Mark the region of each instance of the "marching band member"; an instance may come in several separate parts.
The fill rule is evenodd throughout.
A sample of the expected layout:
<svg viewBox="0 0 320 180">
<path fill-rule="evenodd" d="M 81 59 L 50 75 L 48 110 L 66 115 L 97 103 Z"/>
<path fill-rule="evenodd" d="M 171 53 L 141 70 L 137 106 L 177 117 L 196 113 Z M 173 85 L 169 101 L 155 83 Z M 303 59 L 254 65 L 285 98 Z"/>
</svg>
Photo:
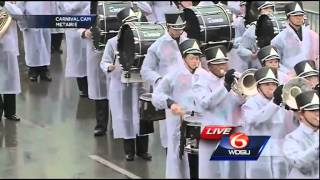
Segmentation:
<svg viewBox="0 0 320 180">
<path fill-rule="evenodd" d="M 52 28 L 51 31 L 51 53 L 52 53 L 56 52 L 61 54 L 64 52 L 60 49 L 64 34 L 64 29 L 60 28 Z M 51 1 L 52 14 L 55 15 L 62 15 L 61 10 L 59 4 L 61 2 L 55 1 Z"/>
<path fill-rule="evenodd" d="M 165 15 L 167 12 L 173 11 L 177 9 L 175 5 L 172 1 L 148 1 L 149 4 L 152 9 L 152 14 L 148 14 L 147 16 L 148 22 L 152 22 L 160 24 L 163 23 L 165 23 L 166 20 Z"/>
<path fill-rule="evenodd" d="M 197 2 L 193 1 L 173 1 L 175 4 L 177 8 L 177 9 L 182 10 L 187 8 L 191 8 L 192 6 L 197 5 L 195 3 Z"/>
<path fill-rule="evenodd" d="M 256 71 L 254 75 L 257 85 L 258 94 L 249 98 L 242 107 L 242 115 L 245 122 L 245 129 L 247 134 L 252 135 L 262 135 L 271 136 L 260 156 L 257 161 L 246 161 L 246 174 L 247 178 L 285 178 L 288 173 L 288 165 L 283 157 L 282 148 L 285 135 L 292 131 L 295 127 L 293 123 L 293 113 L 284 109 L 279 106 L 282 101 L 282 90 L 280 85 L 277 89 L 279 82 L 277 78 L 276 71 L 271 68 L 265 67 Z"/>
<path fill-rule="evenodd" d="M 298 77 L 301 77 L 307 79 L 313 89 L 314 88 L 318 85 L 319 85 L 319 72 L 315 67 L 315 62 L 312 60 L 305 60 L 296 64 L 294 67 L 295 72 Z"/>
<path fill-rule="evenodd" d="M 227 53 L 229 60 L 229 67 L 234 69 L 238 72 L 242 72 L 246 70 L 248 66 L 246 62 L 245 64 L 237 52 L 241 41 L 242 36 L 244 33 L 246 29 L 245 27 L 244 18 L 246 10 L 245 11 L 246 5 L 245 7 L 246 3 L 245 1 L 240 1 L 239 6 L 240 6 L 238 11 L 237 9 L 239 8 L 232 8 L 235 9 L 233 16 L 233 25 L 235 29 L 235 37 L 232 49 Z M 236 6 L 238 1 L 235 1 L 233 5 L 234 6 Z"/>
<path fill-rule="evenodd" d="M 87 67 L 86 72 L 87 70 L 88 89 L 88 93 L 89 99 L 95 100 L 96 120 L 96 125 L 94 129 L 94 136 L 102 136 L 106 134 L 109 114 L 109 107 L 107 85 L 107 78 L 104 72 L 100 68 L 100 63 L 103 53 L 103 52 L 99 50 L 95 50 L 92 39 L 92 33 L 90 29 L 79 29 L 78 31 L 81 37 L 87 39 L 86 55 Z M 86 8 L 90 8 L 90 14 L 93 7 L 87 5 Z"/>
<path fill-rule="evenodd" d="M 48 67 L 50 65 L 51 55 L 51 34 L 50 29 L 42 28 L 21 28 L 23 35 L 25 54 L 25 58 L 26 64 L 29 68 L 29 77 L 30 81 L 37 81 L 38 77 L 42 80 L 48 81 L 52 81 L 52 78 L 50 74 Z M 26 15 L 51 15 L 51 6 L 49 1 L 17 1 L 17 5 L 22 11 Z"/>
<path fill-rule="evenodd" d="M 256 41 L 256 34 L 255 36 L 256 26 L 255 22 L 251 23 L 249 27 L 246 30 L 241 39 L 240 45 L 239 46 L 238 53 L 241 58 L 244 62 L 247 62 L 243 66 L 244 69 L 251 68 L 256 68 L 256 69 L 261 67 L 260 63 L 257 60 L 258 47 Z M 273 13 L 274 5 L 272 2 L 268 1 L 254 1 L 257 9 L 258 9 L 260 15 Z M 248 9 L 245 11 L 249 11 Z"/>
<path fill-rule="evenodd" d="M 312 30 L 304 25 L 304 11 L 301 4 L 296 2 L 292 2 L 285 6 L 285 10 L 287 17 L 289 25 L 282 31 L 276 36 L 272 39 L 271 44 L 277 48 L 280 55 L 281 60 L 281 64 L 283 64 L 283 71 L 287 73 L 291 71 L 294 67 L 294 65 L 304 60 L 308 59 L 315 60 L 316 57 L 319 57 L 319 49 L 318 51 L 319 43 L 319 35 L 313 36 L 314 34 Z M 314 41 L 316 43 L 310 43 Z M 317 48 L 316 50 L 313 48 Z M 317 46 L 314 45 L 317 44 Z"/>
<path fill-rule="evenodd" d="M 183 34 L 186 22 L 184 16 L 183 11 L 176 11 L 168 13 L 165 15 L 167 27 L 167 32 L 161 37 L 156 40 L 148 49 L 147 54 L 141 67 L 141 72 L 142 79 L 154 87 L 160 82 L 163 76 L 168 73 L 170 68 L 175 68 L 174 64 L 182 64 L 181 59 L 181 55 L 179 52 L 178 44 L 186 39 L 186 34 Z M 167 146 L 166 126 L 164 121 L 159 121 L 161 142 L 162 146 L 166 148 Z"/>
<path fill-rule="evenodd" d="M 290 77 L 285 73 L 280 70 L 282 70 L 280 67 L 280 56 L 276 48 L 270 45 L 264 47 L 259 50 L 257 56 L 262 66 L 263 67 L 267 67 L 275 69 L 277 72 L 278 77 L 280 84 L 283 84 L 289 81 L 291 77 Z"/>
<path fill-rule="evenodd" d="M 87 44 L 85 40 L 80 37 L 77 29 L 66 29 L 65 31 L 67 54 L 65 72 L 65 77 L 73 77 L 77 78 L 77 82 L 81 97 L 88 97 L 87 69 L 87 65 L 86 59 L 87 61 L 86 48 Z M 57 2 L 59 7 L 61 7 L 63 14 L 70 15 L 86 15 L 90 14 L 90 2 Z"/>
<path fill-rule="evenodd" d="M 172 69 L 166 74 L 155 88 L 152 97 L 152 104 L 159 109 L 166 109 L 166 119 L 165 121 L 167 129 L 168 140 L 167 145 L 168 147 L 166 163 L 166 178 L 190 178 L 189 163 L 187 157 L 184 155 L 180 161 L 179 156 L 179 149 L 180 135 L 179 130 L 181 118 L 185 113 L 190 113 L 195 110 L 194 100 L 192 92 L 192 82 L 193 74 L 197 71 L 205 71 L 201 68 L 199 68 L 201 51 L 195 39 L 188 39 L 180 44 L 179 47 L 181 52 L 180 57 L 180 61 L 184 61 L 184 65 L 177 65 Z"/>
<path fill-rule="evenodd" d="M 109 39 L 106 45 L 100 66 L 103 71 L 107 74 L 111 76 L 109 92 L 110 106 L 112 114 L 113 122 L 112 124 L 113 128 L 114 138 L 124 138 L 124 149 L 126 156 L 126 161 L 133 161 L 135 153 L 142 158 L 146 160 L 151 160 L 152 156 L 148 152 L 148 135 L 145 134 L 151 133 L 149 129 L 143 129 L 140 123 L 139 114 L 139 96 L 143 93 L 143 88 L 142 83 L 130 83 L 126 84 L 121 82 L 121 78 L 122 70 L 120 66 L 119 61 L 116 57 L 118 42 L 118 36 L 116 36 L 110 39 Z M 129 8 L 125 8 L 117 14 L 118 19 L 123 23 L 139 20 L 134 14 L 133 9 Z"/>
<path fill-rule="evenodd" d="M 290 134 L 286 135 L 283 147 L 283 152 L 286 159 L 289 163 L 293 167 L 288 176 L 288 178 L 298 178 L 296 179 L 312 178 L 319 179 L 319 94 L 315 91 L 305 91 L 298 95 L 295 99 L 297 103 L 299 111 L 300 121 L 300 126 Z"/>
<path fill-rule="evenodd" d="M 228 70 L 228 58 L 226 54 L 227 50 L 224 46 L 215 46 L 205 50 L 205 53 L 208 65 L 209 71 L 205 72 L 195 73 L 192 87 L 196 105 L 203 115 L 203 119 L 201 119 L 202 126 L 211 125 L 228 125 L 239 126 L 243 125 L 239 118 L 240 116 L 241 105 L 244 103 L 244 99 L 235 94 L 231 90 L 231 86 L 235 78 L 234 69 Z M 200 140 L 199 147 L 199 178 L 245 178 L 245 173 L 244 162 L 233 162 L 227 161 L 223 162 L 209 161 L 212 153 L 216 147 L 216 142 L 212 142 L 203 140 Z"/>
<path fill-rule="evenodd" d="M 19 94 L 21 91 L 20 79 L 19 70 L 18 60 L 17 56 L 19 55 L 18 41 L 17 28 L 16 20 L 12 20 L 7 30 L 5 30 L 3 35 L 0 39 L 0 55 L 1 53 L 0 60 L 0 122 L 4 111 L 4 115 L 8 120 L 17 121 L 21 120 L 16 115 L 16 94 Z M 23 15 L 22 11 L 14 4 L 10 3 L 11 2 L 0 1 L 0 11 L 4 10 L 10 15 Z"/>
</svg>

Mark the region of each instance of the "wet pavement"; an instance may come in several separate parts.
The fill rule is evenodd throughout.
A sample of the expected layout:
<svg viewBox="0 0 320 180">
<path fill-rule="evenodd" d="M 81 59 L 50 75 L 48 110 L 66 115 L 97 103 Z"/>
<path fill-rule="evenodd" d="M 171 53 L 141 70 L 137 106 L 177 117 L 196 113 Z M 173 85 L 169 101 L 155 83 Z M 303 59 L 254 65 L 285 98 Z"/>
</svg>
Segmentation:
<svg viewBox="0 0 320 180">
<path fill-rule="evenodd" d="M 155 124 L 155 134 L 150 135 L 149 150 L 153 157 L 152 161 L 146 161 L 136 156 L 134 162 L 127 162 L 124 156 L 122 139 L 114 140 L 112 136 L 111 124 L 109 123 L 107 135 L 102 137 L 94 137 L 93 132 L 95 124 L 95 118 L 94 101 L 84 98 L 80 98 L 75 78 L 64 78 L 65 60 L 65 54 L 52 54 L 51 65 L 50 67 L 53 80 L 52 82 L 30 82 L 27 77 L 27 69 L 25 65 L 23 51 L 20 60 L 20 70 L 22 93 L 17 96 L 17 115 L 22 118 L 20 122 L 12 122 L 3 118 L 0 124 L 0 178 L 117 178 L 115 179 L 135 177 L 138 178 L 165 178 L 165 151 L 160 145 L 158 123 Z"/>
</svg>

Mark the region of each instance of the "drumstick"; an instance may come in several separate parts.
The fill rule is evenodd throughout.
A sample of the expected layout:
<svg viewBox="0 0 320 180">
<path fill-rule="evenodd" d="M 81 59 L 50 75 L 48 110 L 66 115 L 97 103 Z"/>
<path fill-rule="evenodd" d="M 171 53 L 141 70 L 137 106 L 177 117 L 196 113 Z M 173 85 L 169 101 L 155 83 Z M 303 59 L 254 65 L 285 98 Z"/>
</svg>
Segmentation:
<svg viewBox="0 0 320 180">
<path fill-rule="evenodd" d="M 184 115 L 180 114 L 180 137 L 179 152 L 179 159 L 182 160 L 182 157 L 184 153 L 184 148 L 186 143 L 185 132 L 185 121 L 183 121 L 183 116 Z"/>
<path fill-rule="evenodd" d="M 113 65 L 115 65 L 117 58 L 119 58 L 118 54 L 120 53 L 117 51 L 116 50 L 115 55 L 113 62 Z"/>
</svg>

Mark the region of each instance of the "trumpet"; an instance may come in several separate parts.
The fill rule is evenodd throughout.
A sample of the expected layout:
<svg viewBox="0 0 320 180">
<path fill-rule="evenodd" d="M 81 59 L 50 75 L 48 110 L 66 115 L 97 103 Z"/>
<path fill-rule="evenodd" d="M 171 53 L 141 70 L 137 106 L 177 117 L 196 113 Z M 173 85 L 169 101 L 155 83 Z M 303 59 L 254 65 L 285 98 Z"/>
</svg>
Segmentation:
<svg viewBox="0 0 320 180">
<path fill-rule="evenodd" d="M 296 77 L 286 82 L 288 83 L 284 84 L 282 92 L 282 97 L 283 101 L 282 103 L 288 106 L 293 109 L 298 109 L 295 99 L 296 96 L 302 92 L 312 90 L 312 88 L 306 79 L 300 77 Z"/>
<path fill-rule="evenodd" d="M 245 99 L 258 93 L 256 85 L 256 80 L 255 82 L 254 73 L 258 70 L 256 69 L 248 69 L 242 73 L 236 72 L 234 74 L 235 76 L 234 81 L 231 86 L 231 89 L 236 93 Z M 227 73 L 223 70 L 221 70 L 221 73 L 225 75 Z"/>
</svg>

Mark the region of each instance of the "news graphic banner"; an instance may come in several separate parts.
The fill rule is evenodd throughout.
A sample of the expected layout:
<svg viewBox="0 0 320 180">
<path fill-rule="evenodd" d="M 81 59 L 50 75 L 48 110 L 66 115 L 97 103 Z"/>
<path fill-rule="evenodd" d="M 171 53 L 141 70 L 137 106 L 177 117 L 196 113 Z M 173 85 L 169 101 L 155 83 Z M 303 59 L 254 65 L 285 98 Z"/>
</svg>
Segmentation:
<svg viewBox="0 0 320 180">
<path fill-rule="evenodd" d="M 201 133 L 201 139 L 205 140 L 209 140 L 220 141 L 216 149 L 212 154 L 210 160 L 257 160 L 260 156 L 263 150 L 271 136 L 249 136 L 244 133 L 240 132 L 235 132 L 239 126 L 206 126 Z"/>
<path fill-rule="evenodd" d="M 15 15 L 14 18 L 16 18 L 21 29 L 22 28 L 89 28 L 94 24 L 96 19 L 96 15 Z"/>
</svg>

